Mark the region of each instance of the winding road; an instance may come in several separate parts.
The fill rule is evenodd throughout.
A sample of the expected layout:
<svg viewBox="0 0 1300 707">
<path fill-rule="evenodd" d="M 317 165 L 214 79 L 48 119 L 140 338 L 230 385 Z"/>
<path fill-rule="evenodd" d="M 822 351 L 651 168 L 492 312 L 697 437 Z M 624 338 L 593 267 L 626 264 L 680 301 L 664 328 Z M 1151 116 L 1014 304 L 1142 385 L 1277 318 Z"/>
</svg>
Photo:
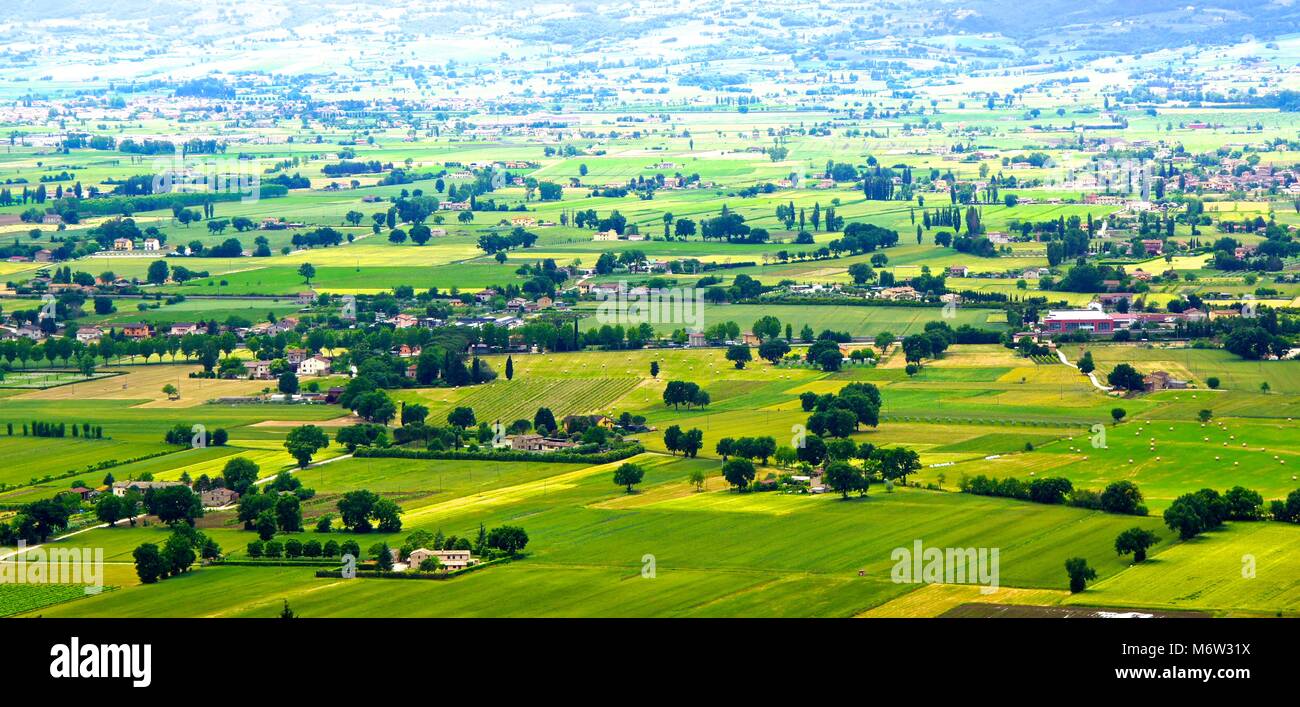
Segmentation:
<svg viewBox="0 0 1300 707">
<path fill-rule="evenodd" d="M 1094 371 L 1086 374 L 1094 387 L 1103 392 L 1110 393 L 1111 387 L 1101 384 L 1098 380 Z M 1078 370 L 1078 366 L 1067 359 L 1062 351 L 1058 348 L 1055 352 L 1062 363 Z"/>
</svg>

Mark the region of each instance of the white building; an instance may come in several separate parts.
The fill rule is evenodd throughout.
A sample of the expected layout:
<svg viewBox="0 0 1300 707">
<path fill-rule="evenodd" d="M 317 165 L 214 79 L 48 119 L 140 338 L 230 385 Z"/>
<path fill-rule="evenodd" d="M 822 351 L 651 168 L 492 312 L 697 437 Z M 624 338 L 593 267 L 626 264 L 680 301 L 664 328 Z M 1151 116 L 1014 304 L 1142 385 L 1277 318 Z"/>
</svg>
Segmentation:
<svg viewBox="0 0 1300 707">
<path fill-rule="evenodd" d="M 299 363 L 296 371 L 296 375 L 301 376 L 315 376 L 326 375 L 331 372 L 331 359 L 320 356 L 312 356 L 303 360 Z"/>
<path fill-rule="evenodd" d="M 408 558 L 409 566 L 413 569 L 418 569 L 421 563 L 430 557 L 437 558 L 441 568 L 451 571 L 459 570 L 479 563 L 478 558 L 474 558 L 469 550 L 432 550 L 420 548 L 411 552 Z"/>
</svg>

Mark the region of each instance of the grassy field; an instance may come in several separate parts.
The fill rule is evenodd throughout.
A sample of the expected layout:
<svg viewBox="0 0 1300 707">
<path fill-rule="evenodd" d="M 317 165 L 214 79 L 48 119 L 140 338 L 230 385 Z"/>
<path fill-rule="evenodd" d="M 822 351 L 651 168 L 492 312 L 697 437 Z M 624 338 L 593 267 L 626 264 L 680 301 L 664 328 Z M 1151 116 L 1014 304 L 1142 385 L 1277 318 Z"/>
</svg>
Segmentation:
<svg viewBox="0 0 1300 707">
<path fill-rule="evenodd" d="M 83 472 L 89 467 L 102 461 L 114 459 L 124 460 L 168 449 L 160 438 L 152 444 L 131 440 L 86 440 L 74 438 L 42 438 L 21 436 L 21 427 L 15 436 L 0 436 L 0 454 L 11 461 L 0 469 L 0 484 L 12 485 L 34 483 L 49 475 L 61 476 L 69 472 Z M 103 475 L 86 473 L 86 482 L 97 483 Z M 69 479 L 64 488 L 71 487 L 73 479 Z"/>
<path fill-rule="evenodd" d="M 243 299 L 232 297 L 219 300 L 194 298 L 172 304 L 153 302 L 147 304 L 129 299 L 119 300 L 118 311 L 110 314 L 87 317 L 85 323 L 108 327 L 119 326 L 124 323 L 147 322 L 156 326 L 168 326 L 176 322 L 213 321 L 224 323 L 233 316 L 253 323 L 266 320 L 269 314 L 278 318 L 298 312 L 302 308 L 294 301 L 284 300 Z"/>
<path fill-rule="evenodd" d="M 1234 524 L 1224 530 L 1175 546 L 1151 559 L 1100 582 L 1085 594 L 1069 598 L 1066 603 L 1099 604 L 1178 609 L 1208 609 L 1246 615 L 1296 615 L 1300 610 L 1300 586 L 1297 582 L 1297 544 L 1300 540 L 1295 528 L 1270 523 Z"/>
<path fill-rule="evenodd" d="M 324 579 L 307 567 L 212 565 L 151 585 L 139 584 L 130 555 L 142 542 L 164 543 L 169 530 L 157 522 L 89 529 L 57 543 L 105 550 L 110 593 L 84 598 L 76 587 L 0 587 L 0 617 L 272 617 L 288 602 L 303 617 L 932 617 L 968 604 L 1192 609 L 1231 615 L 1300 614 L 1300 526 L 1241 522 L 1182 543 L 1159 516 L 1182 493 L 1244 485 L 1275 501 L 1299 488 L 1300 361 L 1244 361 L 1218 348 L 1096 342 L 1061 348 L 1071 362 L 1090 351 L 1102 378 L 1119 362 L 1189 380 L 1191 389 L 1109 396 L 1053 357 L 1026 358 L 1000 345 L 955 345 L 911 371 L 898 345 L 837 372 L 756 360 L 738 370 L 719 348 L 516 353 L 482 357 L 499 376 L 486 385 L 389 389 L 397 405 L 423 404 L 438 425 L 457 407 L 471 407 L 478 422 L 529 420 L 538 412 L 644 416 L 644 480 L 632 494 L 612 481 L 620 462 L 598 464 L 345 457 L 333 434 L 358 419 L 338 405 L 218 404 L 215 399 L 269 392 L 275 381 L 203 379 L 195 361 L 112 359 L 89 381 L 72 370 L 11 366 L 0 385 L 0 517 L 84 482 L 215 477 L 236 456 L 253 461 L 263 479 L 289 470 L 315 493 L 301 504 L 308 529 L 351 490 L 368 489 L 402 506 L 401 533 L 283 532 L 276 538 L 400 545 L 414 529 L 472 536 L 481 526 L 522 525 L 531 537 L 525 557 L 441 582 Z M 145 283 L 153 257 L 96 252 L 66 263 L 33 262 L 33 251 L 83 239 L 108 220 L 99 214 L 32 233 L 24 203 L 0 206 L 0 235 L 20 255 L 1 259 L 2 313 L 29 312 L 43 303 L 26 285 L 58 265 L 139 282 L 102 315 L 88 296 L 68 327 L 327 317 L 335 310 L 301 307 L 295 294 L 466 293 L 493 286 L 529 296 L 538 285 L 528 267 L 550 261 L 586 272 L 607 256 L 637 251 L 651 261 L 677 261 L 681 273 L 579 272 L 562 284 L 664 281 L 693 288 L 706 276 L 725 289 L 743 274 L 764 284 L 851 285 L 850 267 L 865 264 L 899 282 L 964 265 L 970 277 L 948 276 L 946 289 L 1085 307 L 1095 294 L 1047 290 L 1025 270 L 1048 267 L 1048 229 L 984 258 L 937 244 L 952 227 L 924 227 L 925 212 L 952 206 L 945 175 L 978 189 L 967 213 L 989 233 L 1073 219 L 1108 223 L 1107 244 L 1139 237 L 1125 207 L 1082 203 L 1094 189 L 1071 182 L 1139 145 L 1186 148 L 1189 172 L 1214 151 L 1291 169 L 1296 122 L 1288 113 L 1210 107 L 1140 107 L 1114 98 L 1176 62 L 1224 61 L 1203 55 L 1077 56 L 1021 67 L 1015 61 L 1039 50 L 990 33 L 946 36 L 954 50 L 900 40 L 894 26 L 853 51 L 855 70 L 840 51 L 792 55 L 799 81 L 769 63 L 762 37 L 681 65 L 659 64 L 655 27 L 627 45 L 646 60 L 619 67 L 616 88 L 570 86 L 577 74 L 544 78 L 557 92 L 526 112 L 565 117 L 520 123 L 537 89 L 512 73 L 556 56 L 512 37 L 505 48 L 459 36 L 434 47 L 489 68 L 461 72 L 412 51 L 411 73 L 389 81 L 366 53 L 345 59 L 354 81 L 306 81 L 293 92 L 321 108 L 336 100 L 410 106 L 383 118 L 350 108 L 329 121 L 278 111 L 255 128 L 220 111 L 141 109 L 108 69 L 94 82 L 131 107 L 104 112 L 80 82 L 47 77 L 34 92 L 27 63 L 0 70 L 0 96 L 36 117 L 13 122 L 0 167 L 6 185 L 83 183 L 105 193 L 148 168 L 140 154 L 52 145 L 49 136 L 71 131 L 141 137 L 211 135 L 259 175 L 300 174 L 310 185 L 279 197 L 215 203 L 215 219 L 250 218 L 251 231 L 181 223 L 170 209 L 131 210 L 137 226 L 158 228 L 168 245 L 214 247 L 233 237 L 249 255 L 221 258 L 173 255 L 162 262 L 206 274 L 183 282 Z M 833 393 L 856 381 L 880 387 L 880 425 L 854 431 L 852 442 L 915 449 L 924 468 L 903 484 L 875 483 L 866 496 L 733 492 L 723 478 L 719 439 L 763 435 L 792 446 L 809 421 L 798 396 Z M 799 330 L 846 332 L 862 347 L 881 333 L 908 337 L 933 322 L 1006 333 L 1007 307 L 969 305 L 954 308 L 706 303 L 702 322 L 652 322 L 657 334 L 732 321 L 744 332 L 765 315 Z M 1213 270 L 1214 255 L 1183 250 L 1170 258 L 1105 254 L 1100 261 L 1154 274 L 1143 301 L 1158 307 L 1193 293 L 1224 309 L 1248 294 L 1280 308 L 1300 304 L 1294 270 L 1262 274 Z M 514 175 L 564 185 L 560 198 L 545 200 L 517 182 L 476 195 L 499 210 L 431 212 L 426 223 L 441 232 L 423 245 L 390 242 L 384 212 L 415 190 L 445 202 L 468 178 L 451 174 L 497 161 L 527 161 Z M 980 474 L 1025 479 L 1062 476 L 1085 490 L 1128 479 L 1141 487 L 1150 516 L 1125 516 L 959 493 L 961 477 Z M 998 549 L 1001 589 L 891 581 L 892 553 L 919 540 L 929 547 Z M 1210 224 L 1174 223 L 1172 239 L 1209 245 L 1224 222 L 1256 217 L 1300 226 L 1300 208 L 1275 189 L 1273 194 L 1188 192 L 1203 202 Z M 898 231 L 898 245 L 854 256 L 837 248 L 844 233 L 811 219 L 793 228 L 776 214 L 783 207 Z M 665 223 L 712 220 L 725 210 L 768 232 L 766 244 L 665 238 Z M 852 180 L 820 184 L 829 162 L 910 171 L 906 198 L 874 201 Z M 208 48 L 232 67 L 256 66 L 254 85 L 273 91 L 315 57 L 285 55 L 266 62 L 227 54 L 218 44 Z M 253 534 L 225 509 L 208 512 L 197 524 L 235 560 L 246 559 Z M 290 429 L 307 422 L 327 426 L 332 442 L 301 470 L 283 446 Z M 392 171 L 334 178 L 324 168 L 343 157 L 388 163 L 425 176 L 413 182 L 380 184 Z M 700 177 L 701 186 L 604 197 L 592 189 L 676 174 Z M 483 236 L 508 234 L 519 217 L 535 220 L 536 244 L 494 257 L 478 245 Z M 164 432 L 178 423 L 228 431 L 226 446 L 195 449 L 164 443 Z M 1136 525 L 1159 536 L 1147 563 L 1135 566 L 1114 551 L 1115 535 Z M 621 215 L 643 240 L 598 241 L 572 217 Z M 105 439 L 25 437 L 22 426 L 38 422 L 102 425 Z M 669 381 L 696 381 L 712 398 L 707 407 L 668 407 L 662 397 Z M 669 454 L 663 432 L 671 425 L 702 430 L 705 445 L 693 459 Z M 756 79 L 742 92 L 678 84 L 681 77 L 733 72 Z M 509 107 L 425 109 L 452 94 L 474 106 L 492 91 L 528 93 Z M 1068 595 L 1064 561 L 1085 557 L 1099 577 L 1083 594 Z M 202 70 L 162 48 L 141 63 L 160 76 Z M 564 294 L 584 331 L 603 326 L 596 302 Z M 339 246 L 299 248 L 293 238 L 326 226 L 344 234 Z M 405 313 L 431 316 L 448 302 L 420 297 L 396 305 Z M 1277 82 L 1300 56 L 1297 40 L 1284 39 Z M 340 338 L 370 327 L 370 310 L 356 324 L 336 324 Z M 1017 156 L 1038 152 L 1051 159 L 1044 167 L 1013 164 Z M 1095 129 L 1103 103 L 1122 128 Z M 1057 283 L 1075 265 L 1072 255 L 1049 268 Z M 798 471 L 771 465 L 758 468 L 760 480 Z M 281 218 L 301 225 L 267 230 L 261 221 Z M 1253 246 L 1265 240 L 1254 231 L 1232 235 Z M 251 256 L 256 238 L 265 238 L 270 255 Z M 131 91 L 163 99 L 143 80 Z M 711 19 L 700 37 L 730 26 Z M 511 71 L 491 68 L 509 51 Z M 978 56 L 982 71 L 956 71 Z M 346 373 L 317 382 L 345 386 Z M 983 95 L 1012 99 L 986 108 Z M 373 350 L 391 349 L 387 331 Z"/>
<path fill-rule="evenodd" d="M 739 610 L 775 615 L 856 615 L 914 588 L 889 582 L 890 550 L 922 537 L 927 544 L 960 546 L 991 542 L 1002 549 L 1002 582 L 1007 586 L 1062 587 L 1064 578 L 1058 566 L 1067 552 L 1089 554 L 1107 577 L 1123 567 L 1105 552 L 1115 531 L 1134 520 L 947 493 L 904 491 L 848 502 L 828 497 L 742 495 L 721 491 L 685 496 L 624 510 L 594 508 L 591 503 L 620 495 L 604 470 L 561 474 L 554 486 L 526 482 L 484 493 L 482 497 L 453 499 L 408 513 L 409 526 L 455 530 L 526 514 L 530 533 L 538 538 L 527 559 L 444 583 L 397 583 L 401 586 L 313 579 L 308 570 L 214 567 L 153 587 L 126 587 L 122 592 L 90 599 L 78 614 L 139 615 L 155 610 L 165 615 L 264 615 L 282 598 L 311 607 L 303 615 L 389 616 L 414 611 L 422 615 L 519 615 L 537 612 L 537 596 L 555 597 L 542 614 L 605 616 L 730 615 Z M 679 483 L 692 462 L 649 458 L 648 484 Z M 98 530 L 75 539 L 77 544 L 111 543 L 109 555 L 130 550 L 118 537 L 152 531 Z M 506 601 L 512 589 L 536 583 L 532 602 Z M 656 556 L 656 578 L 645 581 L 638 573 L 645 554 Z M 334 596 L 321 605 L 308 598 L 321 591 Z M 245 532 L 212 531 L 224 541 Z M 996 519 L 1011 512 L 1015 528 Z"/>
<path fill-rule="evenodd" d="M 1225 416 L 1202 428 L 1188 408 L 1235 392 L 1173 391 L 1122 401 L 1134 421 L 1107 426 L 1107 449 L 1091 449 L 1088 426 L 1108 419 L 1115 400 L 1095 390 L 1073 368 L 1025 359 L 1000 346 L 956 346 L 909 378 L 889 351 L 881 365 L 830 372 L 758 362 L 736 370 L 717 348 L 513 356 L 514 378 L 476 387 L 395 390 L 397 399 L 428 404 L 437 418 L 456 405 L 471 405 L 481 420 L 528 418 L 537 410 L 644 414 L 659 431 L 671 423 L 703 430 L 706 446 L 695 460 L 666 455 L 658 431 L 640 435 L 649 452 L 635 460 L 647 470 L 636 495 L 612 483 L 614 465 L 544 464 L 354 458 L 297 472 L 317 495 L 303 505 L 309 526 L 348 490 L 369 487 L 404 508 L 402 534 L 332 534 L 333 539 L 394 543 L 416 528 L 462 535 L 504 523 L 524 524 L 532 539 L 527 558 L 442 583 L 317 580 L 310 569 L 214 566 L 147 587 L 123 577 L 118 591 L 69 604 L 33 608 L 44 616 L 269 616 L 287 599 L 303 616 L 751 616 L 934 615 L 965 601 L 966 591 L 890 582 L 891 552 L 918 539 L 934 547 L 998 547 L 1002 603 L 1057 604 L 1065 587 L 1064 558 L 1083 555 L 1101 575 L 1097 587 L 1076 600 L 1106 606 L 1194 607 L 1219 612 L 1296 610 L 1291 594 L 1263 589 L 1257 598 L 1234 603 L 1223 595 L 1182 603 L 1127 576 L 1201 558 L 1190 550 L 1248 531 L 1256 532 L 1261 558 L 1284 557 L 1296 529 L 1281 525 L 1233 526 L 1202 541 L 1178 544 L 1157 515 L 1135 518 L 955 493 L 961 475 L 1064 475 L 1088 489 L 1122 478 L 1136 480 L 1155 514 L 1175 496 L 1205 486 L 1249 485 L 1270 498 L 1282 497 L 1297 485 L 1286 468 L 1299 464 L 1287 421 L 1259 406 L 1252 417 Z M 106 420 L 107 441 L 0 439 L 28 462 L 13 467 L 10 483 L 22 484 L 0 501 L 47 496 L 72 481 L 30 484 L 31 479 L 138 449 L 166 449 L 160 433 L 176 421 L 227 426 L 229 447 L 182 451 L 113 468 L 117 478 L 216 475 L 232 456 L 248 457 L 268 476 L 293 465 L 279 443 L 294 421 L 329 421 L 343 414 L 336 406 L 217 406 L 194 401 L 182 408 L 168 407 L 158 389 L 187 365 L 125 366 L 127 389 L 97 381 L 9 396 L 0 403 L 12 419 Z M 874 486 L 866 499 L 727 491 L 713 446 L 720 437 L 771 434 L 783 445 L 806 417 L 797 400 L 802 391 L 831 392 L 854 380 L 878 384 L 885 400 L 880 427 L 855 433 L 854 440 L 916 449 L 927 467 L 915 480 L 940 486 L 944 491 Z M 127 562 L 135 545 L 165 538 L 164 527 L 96 529 L 62 541 L 72 547 L 102 547 L 109 562 Z M 1112 550 L 1115 534 L 1137 524 L 1160 536 L 1149 567 L 1132 568 Z M 715 399 L 706 410 L 673 410 L 660 400 L 666 380 L 702 380 Z M 200 526 L 232 556 L 240 557 L 251 538 L 227 511 L 208 514 Z M 240 382 L 204 381 L 211 388 L 182 394 L 205 399 Z M 687 478 L 698 469 L 709 479 L 696 493 Z M 654 558 L 655 579 L 641 577 L 646 556 Z M 493 369 L 504 370 L 504 357 L 490 356 Z M 334 444 L 320 458 L 342 454 Z"/>
<path fill-rule="evenodd" d="M 209 432 L 226 429 L 234 446 L 253 449 L 277 469 L 292 462 L 282 446 L 284 436 L 295 422 L 322 422 L 345 415 L 336 406 L 276 405 L 207 405 L 211 398 L 261 391 L 266 382 L 186 378 L 193 366 L 158 364 L 144 366 L 122 366 L 124 374 L 41 390 L 22 391 L 5 397 L 0 408 L 0 450 L 12 453 L 12 462 L 0 471 L 0 483 L 20 487 L 0 493 L 0 503 L 26 502 L 64 490 L 78 480 L 97 486 L 107 471 L 88 471 L 91 465 L 108 464 L 117 479 L 134 478 L 147 471 L 159 478 L 175 479 L 188 470 L 194 478 L 219 471 L 218 461 L 212 460 L 226 450 L 189 450 L 164 443 L 163 434 L 175 424 L 203 424 Z M 23 427 L 37 421 L 103 427 L 103 440 L 71 438 L 42 438 L 23 436 Z M 181 388 L 181 400 L 171 401 L 160 390 L 166 382 Z M 180 452 L 160 458 L 126 463 L 164 451 Z M 339 452 L 337 448 L 323 451 L 322 459 Z M 278 426 L 256 426 L 269 421 Z M 13 435 L 6 432 L 12 423 Z"/>
<path fill-rule="evenodd" d="M 102 372 L 88 376 L 77 372 L 50 370 L 52 371 L 33 371 L 18 370 L 5 373 L 3 381 L 0 381 L 0 387 L 26 389 L 41 389 L 105 378 L 112 375 L 107 372 Z"/>
<path fill-rule="evenodd" d="M 87 589 L 82 585 L 60 584 L 6 584 L 0 585 L 0 618 L 41 610 L 85 597 Z"/>
<path fill-rule="evenodd" d="M 980 460 L 944 469 L 949 478 L 981 474 L 1000 477 L 1064 476 L 1083 488 L 1101 488 L 1115 480 L 1131 480 L 1139 485 L 1153 511 L 1161 511 L 1178 495 L 1207 486 L 1222 491 L 1237 483 L 1259 491 L 1265 499 L 1282 499 L 1299 485 L 1295 478 L 1300 452 L 1292 444 L 1296 426 L 1280 421 L 1222 419 L 1204 426 L 1196 422 L 1138 422 L 1105 428 L 1104 449 L 1093 445 L 1095 434 L 1084 429 L 1067 438 L 1039 444 L 1034 451 L 1006 455 L 994 460 Z"/>
<path fill-rule="evenodd" d="M 82 376 L 76 377 L 74 384 L 25 393 L 11 399 L 14 404 L 54 401 L 84 400 L 115 401 L 140 409 L 165 408 L 187 408 L 203 405 L 217 398 L 249 395 L 273 386 L 275 382 L 241 379 L 190 378 L 188 374 L 201 370 L 198 365 L 179 363 L 115 366 L 102 371 L 124 374 L 87 380 Z M 172 400 L 162 390 L 168 383 L 179 390 L 179 399 Z"/>
<path fill-rule="evenodd" d="M 1159 370 L 1164 370 L 1179 378 L 1191 381 L 1206 389 L 1208 377 L 1219 377 L 1221 390 L 1258 394 L 1261 383 L 1268 382 L 1273 392 L 1293 394 L 1300 393 L 1300 361 L 1246 361 L 1224 350 L 1168 346 L 1134 345 L 1089 346 L 1099 370 L 1107 372 L 1119 363 L 1128 362 L 1143 373 Z M 1068 358 L 1073 361 L 1082 353 L 1082 348 L 1068 345 L 1064 349 Z"/>
</svg>

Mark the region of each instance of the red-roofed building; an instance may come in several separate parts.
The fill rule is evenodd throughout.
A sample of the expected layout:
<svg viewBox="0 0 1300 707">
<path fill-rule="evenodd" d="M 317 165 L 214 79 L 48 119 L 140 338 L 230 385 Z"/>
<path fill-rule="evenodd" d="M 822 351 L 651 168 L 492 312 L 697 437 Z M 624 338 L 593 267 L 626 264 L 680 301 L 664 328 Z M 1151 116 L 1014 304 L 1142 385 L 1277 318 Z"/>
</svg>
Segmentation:
<svg viewBox="0 0 1300 707">
<path fill-rule="evenodd" d="M 1050 333 L 1066 333 L 1082 330 L 1102 334 L 1112 334 L 1117 326 L 1113 316 L 1100 309 L 1100 304 L 1087 309 L 1079 310 L 1050 310 L 1041 321 L 1042 331 Z"/>
</svg>

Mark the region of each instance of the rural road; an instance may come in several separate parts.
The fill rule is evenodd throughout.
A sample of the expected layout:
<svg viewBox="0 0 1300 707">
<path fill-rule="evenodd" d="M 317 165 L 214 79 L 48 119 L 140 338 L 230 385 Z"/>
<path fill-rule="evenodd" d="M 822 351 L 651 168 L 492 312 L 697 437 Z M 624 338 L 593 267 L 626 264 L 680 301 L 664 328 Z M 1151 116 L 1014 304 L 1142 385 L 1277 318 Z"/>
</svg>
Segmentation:
<svg viewBox="0 0 1300 707">
<path fill-rule="evenodd" d="M 5 561 L 17 555 L 21 552 L 29 552 L 41 547 L 45 544 L 56 542 L 93 530 L 110 527 L 106 522 L 98 525 L 88 527 L 56 537 L 45 543 L 28 546 L 24 548 L 12 550 L 0 555 L 0 561 Z M 125 518 L 119 520 L 118 522 L 136 520 L 145 518 L 147 514 L 140 514 L 133 519 Z"/>
<path fill-rule="evenodd" d="M 1098 381 L 1094 371 L 1086 374 L 1093 386 L 1102 391 L 1109 393 L 1111 388 L 1102 384 Z M 1069 361 L 1061 350 L 1057 348 L 1056 353 L 1062 363 L 1070 367 L 1078 369 L 1077 365 Z"/>
<path fill-rule="evenodd" d="M 305 467 L 293 467 L 287 471 L 291 474 L 304 470 L 316 468 L 324 465 L 343 460 L 352 458 L 353 454 L 350 453 L 317 462 L 310 463 Z M 283 470 L 273 475 L 259 479 L 254 482 L 257 485 L 262 485 L 275 479 Z"/>
</svg>

